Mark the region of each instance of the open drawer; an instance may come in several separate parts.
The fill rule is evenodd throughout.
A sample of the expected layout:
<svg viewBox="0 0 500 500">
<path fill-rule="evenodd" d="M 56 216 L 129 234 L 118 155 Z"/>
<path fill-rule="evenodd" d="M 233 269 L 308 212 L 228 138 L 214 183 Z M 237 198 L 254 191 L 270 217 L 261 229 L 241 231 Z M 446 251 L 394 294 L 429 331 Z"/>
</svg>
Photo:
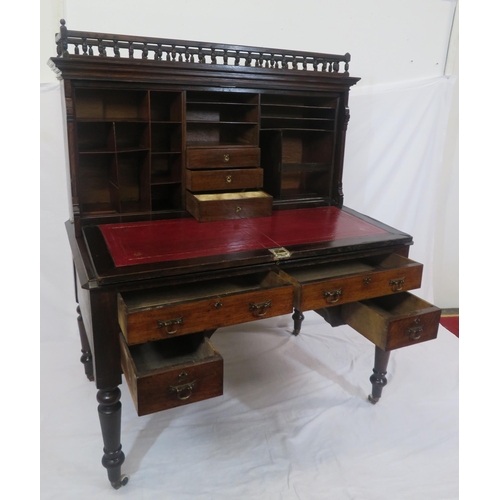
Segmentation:
<svg viewBox="0 0 500 500">
<path fill-rule="evenodd" d="M 207 338 L 197 334 L 133 346 L 128 346 L 124 338 L 120 335 L 121 358 L 122 368 L 139 416 L 144 415 L 222 395 L 223 391 L 223 359 Z"/>
<path fill-rule="evenodd" d="M 263 191 L 232 192 L 203 194 L 193 194 L 188 191 L 186 193 L 186 209 L 198 222 L 208 222 L 220 220 L 237 219 L 257 217 L 263 217 L 272 215 L 272 209 L 273 197 Z"/>
<path fill-rule="evenodd" d="M 269 272 L 153 289 L 122 293 L 118 295 L 118 318 L 121 329 L 126 341 L 130 345 L 182 335 L 260 319 L 264 317 L 271 317 L 292 313 L 294 287 L 275 273 Z"/>
<path fill-rule="evenodd" d="M 288 268 L 283 272 L 289 276 L 297 289 L 294 307 L 301 311 L 313 310 L 335 305 L 391 294 L 398 292 L 419 288 L 421 284 L 423 265 L 396 254 L 385 254 L 371 257 L 293 268 Z"/>
<path fill-rule="evenodd" d="M 349 325 L 383 350 L 388 351 L 437 338 L 441 310 L 427 302 L 409 293 L 401 293 L 393 295 L 341 305 L 342 319 Z"/>
</svg>

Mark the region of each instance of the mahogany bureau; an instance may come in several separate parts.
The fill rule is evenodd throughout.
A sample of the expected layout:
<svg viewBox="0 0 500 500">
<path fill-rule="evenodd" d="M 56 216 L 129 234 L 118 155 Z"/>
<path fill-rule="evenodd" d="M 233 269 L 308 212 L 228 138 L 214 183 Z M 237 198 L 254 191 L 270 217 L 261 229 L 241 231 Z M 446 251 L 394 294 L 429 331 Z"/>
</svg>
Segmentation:
<svg viewBox="0 0 500 500">
<path fill-rule="evenodd" d="M 349 54 L 335 55 L 67 30 L 64 19 L 56 36 L 57 56 L 48 61 L 64 84 L 72 214 L 66 225 L 74 263 L 78 318 L 86 376 L 95 382 L 104 447 L 103 464 L 114 489 L 129 481 L 120 471 L 125 458 L 120 441 L 120 386 L 124 374 L 139 416 L 222 395 L 223 389 L 223 360 L 210 338 L 218 328 L 253 321 L 259 329 L 258 319 L 293 313 L 294 335 L 299 335 L 304 311 L 316 311 L 332 326 L 348 324 L 376 345 L 370 402 L 376 403 L 382 395 L 391 350 L 436 338 L 441 310 L 407 292 L 421 287 L 422 265 L 407 258 L 412 237 L 343 206 L 342 179 L 344 148 L 349 115 L 349 88 L 359 80 L 349 75 Z"/>
</svg>

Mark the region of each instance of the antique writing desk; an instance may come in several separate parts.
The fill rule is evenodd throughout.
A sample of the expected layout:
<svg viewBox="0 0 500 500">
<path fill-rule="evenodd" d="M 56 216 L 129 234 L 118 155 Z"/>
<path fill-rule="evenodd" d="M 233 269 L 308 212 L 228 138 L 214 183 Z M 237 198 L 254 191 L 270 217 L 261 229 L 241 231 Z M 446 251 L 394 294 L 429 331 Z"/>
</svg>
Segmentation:
<svg viewBox="0 0 500 500">
<path fill-rule="evenodd" d="M 342 175 L 345 138 L 349 118 L 348 97 L 350 87 L 359 80 L 348 75 L 349 53 L 344 56 L 75 31 L 69 31 L 62 20 L 60 33 L 56 35 L 57 55 L 49 62 L 64 82 L 72 212 L 67 228 L 74 263 L 83 363 L 88 378 L 96 383 L 99 416 L 104 443 L 103 464 L 113 487 L 118 488 L 129 480 L 120 473 L 125 458 L 120 444 L 120 386 L 124 374 L 139 416 L 221 395 L 223 391 L 223 359 L 209 339 L 217 328 L 255 321 L 261 318 L 293 313 L 295 336 L 299 334 L 304 311 L 315 310 L 333 326 L 347 323 L 376 345 L 370 402 L 377 403 L 384 386 L 390 350 L 436 338 L 441 310 L 406 292 L 421 285 L 422 265 L 407 258 L 412 237 L 343 206 Z"/>
</svg>

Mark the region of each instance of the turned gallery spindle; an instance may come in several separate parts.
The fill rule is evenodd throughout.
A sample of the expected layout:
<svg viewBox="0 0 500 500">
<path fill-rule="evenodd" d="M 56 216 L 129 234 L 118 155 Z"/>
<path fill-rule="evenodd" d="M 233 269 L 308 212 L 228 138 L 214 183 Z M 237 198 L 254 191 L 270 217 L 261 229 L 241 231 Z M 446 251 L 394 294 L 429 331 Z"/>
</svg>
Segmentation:
<svg viewBox="0 0 500 500">
<path fill-rule="evenodd" d="M 136 56 L 136 50 L 140 52 L 140 58 L 147 60 L 151 51 L 154 61 L 161 62 L 195 63 L 218 65 L 229 65 L 240 66 L 243 59 L 245 67 L 253 67 L 273 69 L 315 71 L 331 72 L 340 73 L 340 63 L 344 63 L 344 74 L 348 77 L 350 55 L 331 55 L 293 51 L 282 52 L 269 49 L 228 46 L 223 44 L 212 44 L 193 41 L 172 40 L 147 37 L 140 37 L 101 33 L 92 33 L 67 30 L 65 20 L 61 20 L 60 32 L 56 35 L 57 57 L 67 57 L 83 55 L 94 56 L 93 47 L 97 47 L 97 54 L 101 57 L 108 57 L 107 49 L 111 49 L 115 58 L 121 58 L 121 49 L 128 51 L 128 57 L 133 60 Z M 71 45 L 73 54 L 69 51 Z"/>
</svg>

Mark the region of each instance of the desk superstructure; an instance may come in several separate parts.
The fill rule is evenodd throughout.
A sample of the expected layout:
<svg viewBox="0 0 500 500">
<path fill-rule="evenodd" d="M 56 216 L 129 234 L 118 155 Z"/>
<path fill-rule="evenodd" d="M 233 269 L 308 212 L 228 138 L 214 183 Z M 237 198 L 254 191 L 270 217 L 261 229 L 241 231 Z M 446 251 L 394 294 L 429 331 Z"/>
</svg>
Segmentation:
<svg viewBox="0 0 500 500">
<path fill-rule="evenodd" d="M 103 463 L 113 488 L 119 488 L 129 480 L 120 470 L 125 459 L 120 440 L 121 403 L 119 386 L 124 374 L 139 416 L 222 395 L 223 389 L 223 360 L 210 338 L 218 328 L 253 321 L 259 329 L 258 319 L 293 313 L 294 335 L 299 335 L 304 311 L 315 310 L 333 326 L 347 323 L 376 345 L 370 402 L 377 403 L 384 387 L 390 350 L 436 338 L 441 310 L 407 292 L 421 286 L 423 266 L 407 258 L 412 237 L 343 206 L 342 178 L 344 147 L 349 116 L 348 91 L 359 79 L 349 76 L 349 56 L 68 30 L 63 20 L 56 38 L 57 55 L 49 61 L 64 85 L 72 215 L 66 226 L 74 262 L 78 318 L 85 373 L 97 386 L 98 411 L 104 443 Z"/>
</svg>

